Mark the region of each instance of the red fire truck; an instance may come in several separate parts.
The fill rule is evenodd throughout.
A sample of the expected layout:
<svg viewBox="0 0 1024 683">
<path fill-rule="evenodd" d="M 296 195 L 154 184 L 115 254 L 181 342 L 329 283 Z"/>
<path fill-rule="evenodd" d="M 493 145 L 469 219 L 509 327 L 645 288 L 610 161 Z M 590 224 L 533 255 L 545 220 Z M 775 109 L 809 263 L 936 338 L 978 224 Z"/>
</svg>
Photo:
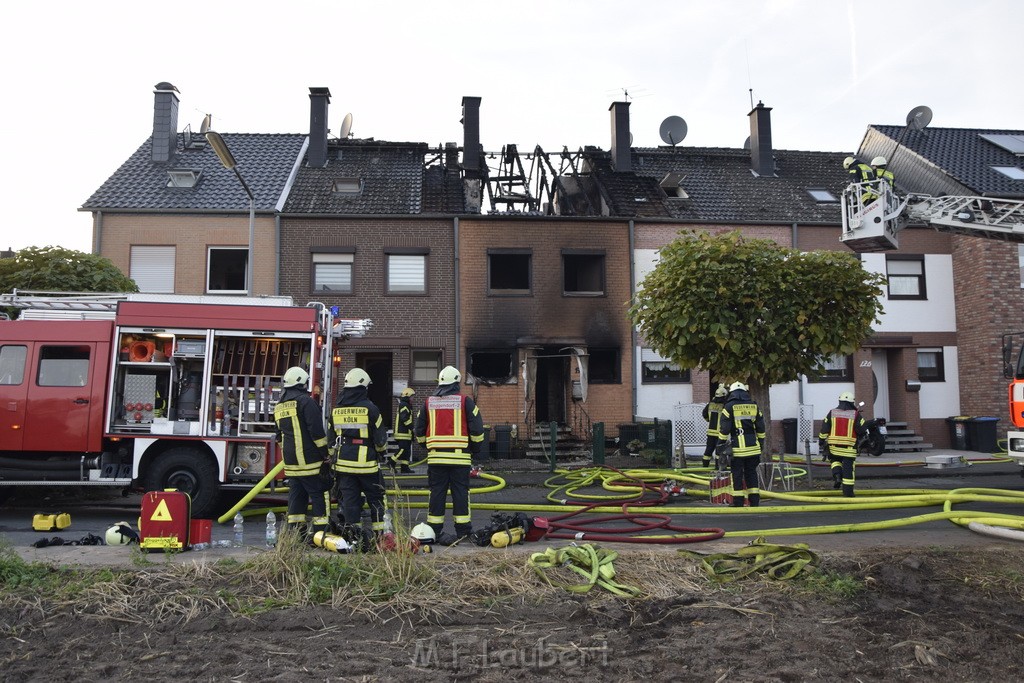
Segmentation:
<svg viewBox="0 0 1024 683">
<path fill-rule="evenodd" d="M 57 296 L 20 293 L 0 295 L 0 305 L 23 308 L 20 320 L 0 320 L 0 495 L 11 486 L 89 485 L 151 490 L 173 488 L 190 493 L 195 517 L 213 515 L 221 488 L 252 486 L 278 462 L 273 415 L 282 376 L 290 366 L 302 366 L 310 372 L 310 391 L 324 404 L 325 417 L 330 405 L 333 347 L 339 337 L 356 335 L 369 321 L 338 321 L 324 305 L 294 306 L 288 298 L 253 299 L 125 294 Z"/>
</svg>

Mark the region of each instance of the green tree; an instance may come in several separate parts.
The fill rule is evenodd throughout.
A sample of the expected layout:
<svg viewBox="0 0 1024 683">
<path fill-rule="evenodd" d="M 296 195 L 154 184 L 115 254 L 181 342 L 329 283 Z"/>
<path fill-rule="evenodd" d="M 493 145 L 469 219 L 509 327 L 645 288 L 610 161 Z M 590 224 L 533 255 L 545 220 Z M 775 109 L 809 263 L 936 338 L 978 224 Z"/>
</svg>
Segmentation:
<svg viewBox="0 0 1024 683">
<path fill-rule="evenodd" d="M 852 354 L 869 337 L 881 311 L 882 276 L 865 272 L 858 259 L 849 253 L 826 251 L 803 252 L 782 247 L 770 240 L 744 238 L 738 231 L 716 235 L 684 230 L 680 237 L 660 250 L 658 263 L 642 282 L 628 312 L 648 346 L 683 367 L 709 369 L 723 381 L 746 381 L 769 421 L 768 386 L 823 372 L 823 362 L 832 356 Z"/>
<path fill-rule="evenodd" d="M 138 292 L 135 282 L 126 276 L 108 258 L 56 246 L 30 247 L 18 251 L 14 258 L 0 260 L 0 293 L 9 293 L 16 289 L 65 292 Z"/>
</svg>

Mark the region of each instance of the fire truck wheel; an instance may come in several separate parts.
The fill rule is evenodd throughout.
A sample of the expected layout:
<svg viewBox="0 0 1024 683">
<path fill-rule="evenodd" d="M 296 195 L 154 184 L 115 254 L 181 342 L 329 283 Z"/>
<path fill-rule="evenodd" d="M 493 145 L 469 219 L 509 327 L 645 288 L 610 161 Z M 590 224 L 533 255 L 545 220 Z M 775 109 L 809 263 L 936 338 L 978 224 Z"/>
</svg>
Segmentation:
<svg viewBox="0 0 1024 683">
<path fill-rule="evenodd" d="M 187 493 L 191 500 L 191 514 L 193 518 L 207 518 L 214 515 L 216 506 L 219 484 L 216 467 L 212 458 L 203 452 L 187 447 L 179 447 L 170 449 L 154 458 L 149 467 L 149 471 L 145 479 L 147 491 L 162 491 L 166 489 L 174 489 Z"/>
</svg>

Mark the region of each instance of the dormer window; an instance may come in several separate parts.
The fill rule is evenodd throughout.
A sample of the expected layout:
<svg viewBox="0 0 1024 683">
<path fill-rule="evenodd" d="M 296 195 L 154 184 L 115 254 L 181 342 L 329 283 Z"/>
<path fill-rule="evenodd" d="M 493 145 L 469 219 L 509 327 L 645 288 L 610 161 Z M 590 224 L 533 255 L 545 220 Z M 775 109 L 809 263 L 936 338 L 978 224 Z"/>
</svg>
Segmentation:
<svg viewBox="0 0 1024 683">
<path fill-rule="evenodd" d="M 350 195 L 357 195 L 361 193 L 362 189 L 362 182 L 360 178 L 354 177 L 336 178 L 333 184 L 333 191 L 335 194 Z"/>
<path fill-rule="evenodd" d="M 690 197 L 683 187 L 682 184 L 685 179 L 685 175 L 674 172 L 670 172 L 660 181 L 659 185 L 669 199 L 677 199 L 688 200 Z"/>
<path fill-rule="evenodd" d="M 817 203 L 834 203 L 838 202 L 838 198 L 834 196 L 831 192 L 823 188 L 806 188 L 808 193 Z"/>
<path fill-rule="evenodd" d="M 991 166 L 992 169 L 1014 180 L 1024 180 L 1024 170 L 1015 166 Z"/>
<path fill-rule="evenodd" d="M 175 188 L 190 188 L 195 186 L 198 182 L 201 175 L 201 171 L 186 169 L 173 169 L 168 171 L 168 179 L 166 187 Z"/>
</svg>

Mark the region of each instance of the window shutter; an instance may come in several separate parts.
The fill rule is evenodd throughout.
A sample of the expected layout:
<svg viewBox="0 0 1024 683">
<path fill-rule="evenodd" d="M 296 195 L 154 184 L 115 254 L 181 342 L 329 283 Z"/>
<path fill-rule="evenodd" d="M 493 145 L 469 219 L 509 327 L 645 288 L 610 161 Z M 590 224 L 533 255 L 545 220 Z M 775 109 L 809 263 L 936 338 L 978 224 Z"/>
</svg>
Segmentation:
<svg viewBox="0 0 1024 683">
<path fill-rule="evenodd" d="M 130 258 L 130 276 L 136 283 L 140 292 L 165 293 L 174 293 L 175 255 L 175 246 L 132 246 Z"/>
<path fill-rule="evenodd" d="M 425 255 L 405 255 L 389 254 L 388 259 L 388 291 L 392 293 L 418 293 L 425 292 Z"/>
</svg>

